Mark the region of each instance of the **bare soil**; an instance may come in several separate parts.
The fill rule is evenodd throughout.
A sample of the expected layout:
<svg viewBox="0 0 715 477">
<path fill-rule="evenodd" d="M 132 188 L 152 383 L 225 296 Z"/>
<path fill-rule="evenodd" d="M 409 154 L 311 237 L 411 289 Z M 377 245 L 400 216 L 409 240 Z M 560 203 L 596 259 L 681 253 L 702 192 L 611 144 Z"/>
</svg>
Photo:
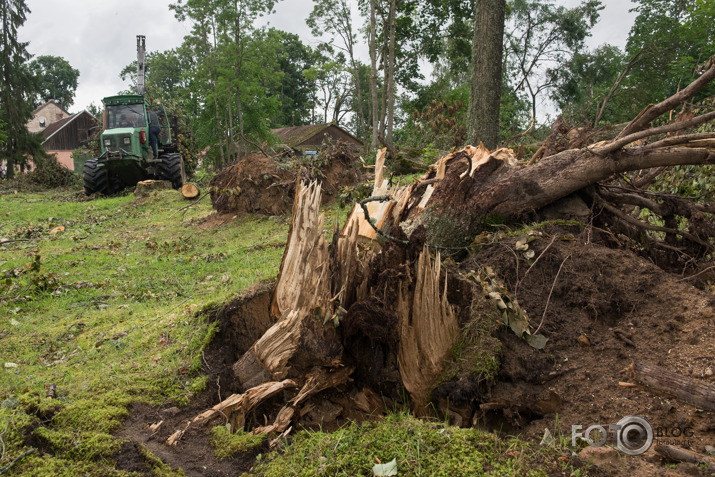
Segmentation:
<svg viewBox="0 0 715 477">
<path fill-rule="evenodd" d="M 589 229 L 556 226 L 540 229 L 541 235 L 529 244 L 539 261 L 528 262 L 515 248 L 516 238 L 489 245 L 465 261 L 453 265 L 456 278 L 450 282 L 450 301 L 454 301 L 462 323 L 468 319 L 476 290 L 458 276 L 482 266 L 491 266 L 528 312 L 532 328 L 549 338 L 544 350 L 535 350 L 504 326 L 493 327 L 499 368 L 494 384 L 479 382 L 476 376 L 461 376 L 441 385 L 437 394 L 455 403 L 459 424 L 477 426 L 502 433 L 517 434 L 537 445 L 545 430 L 562 435 L 570 442 L 571 426 L 613 425 L 626 415 L 646 417 L 656 431 L 656 437 L 703 454 L 705 445 L 715 446 L 715 413 L 702 411 L 668 396 L 655 394 L 640 387 L 625 387 L 618 383 L 630 381 L 626 369 L 637 359 L 704 382 L 715 383 L 715 296 L 707 290 L 707 272 L 689 279 L 667 272 L 629 250 L 608 248 L 606 241 Z M 142 445 L 165 463 L 190 475 L 237 475 L 250 470 L 256 454 L 266 451 L 266 446 L 224 461 L 215 458 L 207 436 L 211 426 L 190 427 L 175 447 L 164 444 L 174 430 L 185 429 L 188 421 L 238 390 L 230 367 L 273 322 L 269 316 L 270 284 L 263 284 L 216 311 L 212 319 L 220 321 L 220 331 L 204 354 L 204 371 L 209 377 L 207 389 L 184 408 L 154 408 L 137 402 L 118 435 L 128 441 L 117 458 L 118 468 L 149 474 L 152 464 L 140 453 Z M 414 244 L 404 250 L 387 246 L 381 273 L 370 280 L 380 293 L 351 307 L 341 329 L 346 360 L 358 365 L 351 386 L 323 392 L 313 399 L 297 426 L 333 429 L 347 421 L 380 418 L 382 403 L 397 407 L 399 399 L 391 400 L 399 384 L 394 343 L 386 328 L 395 321 L 385 314 L 384 300 L 390 300 L 390 287 L 419 248 Z M 614 454 L 585 469 L 588 475 L 613 475 L 627 472 L 634 475 L 706 475 L 703 470 L 685 463 L 669 470 L 652 450 L 637 458 Z M 282 395 L 254 410 L 249 420 L 260 425 L 270 421 L 285 400 Z M 571 456 L 572 465 L 582 467 L 586 464 L 582 458 Z M 163 420 L 161 428 L 153 435 L 148 426 Z M 670 437 L 687 428 L 693 436 Z"/>
</svg>

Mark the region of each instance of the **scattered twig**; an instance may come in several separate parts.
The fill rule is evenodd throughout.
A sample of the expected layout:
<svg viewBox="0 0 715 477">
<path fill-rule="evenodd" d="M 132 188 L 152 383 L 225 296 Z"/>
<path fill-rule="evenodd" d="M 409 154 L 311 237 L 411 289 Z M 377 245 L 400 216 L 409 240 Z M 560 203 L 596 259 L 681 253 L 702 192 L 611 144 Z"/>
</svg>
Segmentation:
<svg viewBox="0 0 715 477">
<path fill-rule="evenodd" d="M 0 475 L 1 475 L 8 471 L 18 462 L 25 457 L 35 452 L 37 450 L 34 448 L 30 448 L 32 449 L 27 450 L 17 457 L 12 461 L 6 465 L 2 467 L 0 467 Z"/>
<path fill-rule="evenodd" d="M 202 359 L 208 370 L 211 370 L 211 368 L 207 361 L 206 360 L 204 352 L 204 350 L 201 351 L 202 357 Z"/>
<path fill-rule="evenodd" d="M 544 311 L 542 315 L 541 321 L 539 325 L 532 335 L 538 334 L 543 324 L 545 317 L 549 304 L 551 296 L 557 282 L 558 278 L 565 263 L 571 256 L 570 253 L 563 261 L 560 266 L 553 283 L 549 294 L 547 300 Z"/>
<path fill-rule="evenodd" d="M 210 191 L 208 192 L 207 192 L 190 204 L 177 210 L 168 217 L 170 218 L 172 217 L 179 212 L 184 212 L 188 210 L 190 208 L 196 205 L 204 198 L 208 195 L 210 195 Z"/>
<path fill-rule="evenodd" d="M 688 280 L 698 276 L 714 268 L 715 268 L 715 266 L 711 266 L 701 271 L 696 274 L 677 280 L 677 282 Z"/>
<path fill-rule="evenodd" d="M 275 157 L 271 155 L 266 152 L 264 148 L 265 144 L 265 142 L 263 146 L 259 145 L 256 143 L 247 138 L 243 133 L 239 132 L 239 135 L 244 141 L 260 150 L 263 155 L 268 158 L 273 158 Z"/>
<path fill-rule="evenodd" d="M 2 446 L 2 450 L 0 454 L 0 463 L 4 458 L 6 449 L 3 437 L 7 431 L 8 430 L 10 421 L 6 419 L 6 424 L 5 428 L 0 434 L 0 443 Z"/>
<path fill-rule="evenodd" d="M 516 297 L 520 283 L 524 280 L 531 270 L 538 262 L 550 247 L 552 246 L 556 239 L 556 236 L 554 236 L 549 244 L 544 249 L 536 259 L 533 264 L 529 267 L 522 278 L 518 280 L 515 286 L 514 294 Z M 517 278 L 518 276 L 518 268 L 517 269 Z M 517 266 L 518 267 L 518 263 Z"/>
<path fill-rule="evenodd" d="M 627 345 L 632 346 L 630 347 L 636 348 L 635 344 L 630 337 L 626 335 L 623 331 L 619 330 L 614 330 L 614 333 L 616 337 Z"/>
</svg>

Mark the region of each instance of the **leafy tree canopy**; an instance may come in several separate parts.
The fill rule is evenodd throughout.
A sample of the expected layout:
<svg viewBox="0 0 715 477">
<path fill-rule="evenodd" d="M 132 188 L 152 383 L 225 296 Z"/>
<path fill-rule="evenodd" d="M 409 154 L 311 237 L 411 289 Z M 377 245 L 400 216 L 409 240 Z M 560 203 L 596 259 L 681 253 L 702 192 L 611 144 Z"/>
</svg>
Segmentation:
<svg viewBox="0 0 715 477">
<path fill-rule="evenodd" d="M 44 55 L 36 58 L 29 63 L 29 69 L 35 77 L 38 86 L 38 90 L 32 100 L 33 104 L 35 108 L 52 99 L 57 100 L 59 106 L 67 111 L 74 101 L 74 97 L 78 84 L 79 71 L 71 66 L 64 58 L 56 56 Z"/>
</svg>

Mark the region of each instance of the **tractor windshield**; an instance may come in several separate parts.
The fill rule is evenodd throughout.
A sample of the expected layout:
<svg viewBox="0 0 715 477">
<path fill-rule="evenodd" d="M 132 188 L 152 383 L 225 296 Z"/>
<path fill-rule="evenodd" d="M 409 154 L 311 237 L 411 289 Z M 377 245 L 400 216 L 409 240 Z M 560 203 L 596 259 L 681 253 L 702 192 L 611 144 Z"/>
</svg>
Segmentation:
<svg viewBox="0 0 715 477">
<path fill-rule="evenodd" d="M 131 127 L 146 127 L 146 121 L 143 104 L 130 104 L 126 105 L 107 105 L 107 113 L 108 129 Z"/>
</svg>

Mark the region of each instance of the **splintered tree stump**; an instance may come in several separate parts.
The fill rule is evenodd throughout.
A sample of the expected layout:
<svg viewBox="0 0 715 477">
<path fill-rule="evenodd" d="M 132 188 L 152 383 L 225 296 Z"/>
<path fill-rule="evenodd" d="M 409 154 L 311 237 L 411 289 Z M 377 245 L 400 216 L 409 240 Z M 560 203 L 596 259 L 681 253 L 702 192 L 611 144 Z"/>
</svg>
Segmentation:
<svg viewBox="0 0 715 477">
<path fill-rule="evenodd" d="M 715 385 L 702 382 L 671 372 L 652 364 L 634 361 L 629 368 L 632 380 L 651 390 L 664 393 L 675 397 L 682 402 L 695 406 L 700 409 L 711 411 L 715 411 Z"/>
<path fill-rule="evenodd" d="M 200 194 L 199 188 L 195 185 L 191 183 L 186 183 L 180 188 L 182 196 L 186 199 L 193 199 L 197 198 Z"/>
<path fill-rule="evenodd" d="M 439 254 L 432 255 L 424 242 L 433 217 L 454 218 L 460 236 L 469 238 L 488 214 L 499 214 L 506 219 L 516 219 L 622 172 L 672 165 L 715 164 L 715 133 L 673 136 L 641 146 L 630 146 L 637 140 L 700 125 L 715 118 L 714 111 L 683 122 L 646 130 L 637 117 L 617 140 L 552 154 L 531 167 L 517 162 L 511 149 L 490 151 L 481 145 L 452 152 L 432 165 L 421 181 L 400 189 L 390 188 L 383 171 L 384 150 L 378 154 L 372 199 L 356 205 L 341 232 L 335 227 L 331 244 L 324 237 L 324 217 L 320 214 L 321 188 L 316 182 L 306 186 L 296 179 L 291 228 L 271 300 L 270 315 L 278 320 L 234 363 L 233 372 L 243 393 L 224 405 L 223 409 L 240 415 L 254 400 L 248 397 L 267 394 L 291 381 L 291 388 L 300 389 L 279 412 L 273 423 L 252 431 L 276 434 L 288 430 L 310 397 L 350 381 L 355 357 L 364 356 L 340 340 L 346 337 L 378 345 L 367 350 L 383 350 L 385 369 L 397 378 L 408 393 L 414 414 L 425 414 L 435 384 L 460 333 L 458 316 L 448 298 L 449 272 L 441 266 Z M 634 380 L 649 388 L 677 396 L 680 400 L 710 411 L 715 410 L 715 390 L 710 386 L 646 364 L 633 363 Z M 681 104 L 715 77 L 715 61 L 711 68 L 667 104 Z M 381 317 L 384 333 L 373 333 L 374 328 L 368 318 Z M 559 406 L 556 398 L 543 402 L 543 413 Z M 370 367 L 359 369 L 357 374 L 369 372 Z M 380 313 L 361 313 L 373 309 Z"/>
<path fill-rule="evenodd" d="M 142 197 L 146 197 L 150 195 L 153 191 L 172 189 L 172 185 L 170 181 L 158 180 L 145 180 L 137 183 L 134 192 L 135 196 Z"/>
</svg>

